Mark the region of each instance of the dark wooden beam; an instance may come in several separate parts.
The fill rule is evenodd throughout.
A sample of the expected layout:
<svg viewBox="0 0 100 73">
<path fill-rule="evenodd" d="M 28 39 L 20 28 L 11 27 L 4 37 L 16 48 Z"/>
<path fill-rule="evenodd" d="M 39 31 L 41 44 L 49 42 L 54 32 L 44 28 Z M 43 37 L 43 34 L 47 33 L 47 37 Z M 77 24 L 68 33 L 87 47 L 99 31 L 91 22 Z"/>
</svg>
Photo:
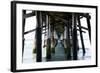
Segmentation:
<svg viewBox="0 0 100 73">
<path fill-rule="evenodd" d="M 80 29 L 88 30 L 88 28 L 81 26 L 78 25 L 76 26 L 82 28 Z"/>
<path fill-rule="evenodd" d="M 53 46 L 51 48 L 52 53 L 55 53 L 55 46 L 54 33 L 54 24 L 51 24 L 51 28 L 50 26 L 51 30 L 51 36 L 52 34 L 51 38 L 51 42 Z"/>
<path fill-rule="evenodd" d="M 69 21 L 65 19 L 59 17 L 55 17 L 61 20 L 65 23 L 66 23 L 66 24 L 70 22 L 70 19 Z"/>
<path fill-rule="evenodd" d="M 90 18 L 85 18 L 87 19 L 87 23 L 89 36 L 90 41 L 91 43 L 91 29 Z"/>
<path fill-rule="evenodd" d="M 47 34 L 48 32 L 47 37 L 48 35 L 47 42 L 47 48 L 46 57 L 47 61 L 51 60 L 51 46 L 50 33 L 50 26 L 49 22 L 50 24 L 50 19 L 48 15 L 46 15 L 46 20 L 45 20 L 47 28 L 49 28 L 46 30 L 48 31 Z"/>
<path fill-rule="evenodd" d="M 28 33 L 30 33 L 36 30 L 36 29 L 34 29 L 24 32 L 24 35 L 28 34 Z M 86 33 L 85 31 L 82 30 L 83 33 Z M 76 30 L 80 31 L 79 29 Z M 45 30 L 45 29 L 42 29 L 42 30 Z M 45 32 L 46 34 L 47 32 Z M 44 34 L 43 32 L 42 34 Z M 47 29 L 47 28 L 46 28 Z"/>
<path fill-rule="evenodd" d="M 72 17 L 72 24 L 74 27 L 73 28 L 72 35 L 73 47 L 73 60 L 77 60 L 78 59 L 77 56 L 77 49 L 78 51 L 77 42 L 77 35 L 76 22 L 76 16 L 73 12 Z"/>
<path fill-rule="evenodd" d="M 69 19 L 69 22 L 67 18 L 67 20 L 59 17 L 56 17 L 61 20 L 66 24 L 69 24 L 67 23 L 71 24 L 72 22 L 73 21 Z M 87 30 L 88 30 L 88 28 L 81 26 L 82 29 Z M 76 26 L 79 27 L 79 25 Z M 68 27 L 68 26 L 67 25 L 67 27 Z"/>
<path fill-rule="evenodd" d="M 34 29 L 24 32 L 24 35 L 32 32 L 36 30 L 37 29 Z"/>
<path fill-rule="evenodd" d="M 90 13 L 80 13 L 77 15 L 81 15 L 79 16 L 84 17 L 90 19 L 92 17 L 88 14 Z"/>
<path fill-rule="evenodd" d="M 37 29 L 34 29 L 24 32 L 24 36 L 25 35 L 32 32 L 36 30 Z M 41 33 L 44 34 L 44 32 Z M 44 30 L 46 29 L 41 29 Z M 47 33 L 46 31 L 45 33 Z"/>
<path fill-rule="evenodd" d="M 86 33 L 85 31 L 81 30 L 81 32 Z M 80 31 L 78 28 L 77 31 Z"/>
<path fill-rule="evenodd" d="M 84 56 L 86 51 L 85 50 L 84 42 L 82 33 L 81 24 L 79 16 L 78 15 L 78 19 L 77 19 L 79 27 L 80 37 L 82 46 L 83 52 L 83 56 Z"/>
<path fill-rule="evenodd" d="M 24 14 L 24 18 L 26 18 L 30 17 L 35 16 L 35 12 L 30 12 L 32 13 Z"/>
<path fill-rule="evenodd" d="M 41 31 L 42 21 L 42 15 L 40 11 L 36 11 L 36 17 L 37 21 L 36 30 L 36 60 L 37 62 L 41 62 L 42 60 L 42 46 L 41 48 L 42 43 L 41 45 L 42 41 Z"/>
<path fill-rule="evenodd" d="M 23 58 L 24 51 L 24 44 L 25 38 L 24 37 L 25 25 L 25 20 L 24 15 L 26 14 L 26 10 L 23 10 L 22 13 L 22 57 Z M 22 62 L 24 60 L 22 59 Z"/>
<path fill-rule="evenodd" d="M 67 47 L 67 60 L 71 60 L 71 52 L 70 39 L 70 35 L 71 31 L 70 33 L 70 27 L 68 26 L 72 25 L 70 23 L 70 19 L 67 17 L 68 22 L 67 27 L 67 31 L 66 36 L 68 36 L 67 41 L 67 45 L 66 43 Z"/>
</svg>

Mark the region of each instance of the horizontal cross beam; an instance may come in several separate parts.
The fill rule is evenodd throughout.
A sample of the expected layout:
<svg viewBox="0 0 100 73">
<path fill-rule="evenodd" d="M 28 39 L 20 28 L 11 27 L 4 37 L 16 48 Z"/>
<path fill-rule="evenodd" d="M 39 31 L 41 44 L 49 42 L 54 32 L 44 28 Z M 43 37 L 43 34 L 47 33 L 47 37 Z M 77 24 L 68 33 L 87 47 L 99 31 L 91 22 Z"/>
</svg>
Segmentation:
<svg viewBox="0 0 100 73">
<path fill-rule="evenodd" d="M 36 30 L 37 29 L 34 29 L 24 32 L 24 34 L 27 34 Z"/>
<path fill-rule="evenodd" d="M 35 12 L 30 12 L 32 13 L 24 14 L 24 18 L 26 18 L 30 17 L 35 16 Z"/>
<path fill-rule="evenodd" d="M 88 28 L 81 26 L 77 25 L 77 27 L 79 27 L 83 29 L 88 30 Z"/>
<path fill-rule="evenodd" d="M 88 18 L 89 19 L 92 17 L 88 14 L 90 13 L 81 13 L 77 15 L 79 15 L 79 16 Z"/>
<path fill-rule="evenodd" d="M 24 32 L 24 36 L 25 35 L 32 32 L 36 30 L 37 29 L 34 29 Z M 45 30 L 44 28 L 43 30 Z M 43 33 L 42 32 L 42 34 L 43 34 Z"/>
</svg>

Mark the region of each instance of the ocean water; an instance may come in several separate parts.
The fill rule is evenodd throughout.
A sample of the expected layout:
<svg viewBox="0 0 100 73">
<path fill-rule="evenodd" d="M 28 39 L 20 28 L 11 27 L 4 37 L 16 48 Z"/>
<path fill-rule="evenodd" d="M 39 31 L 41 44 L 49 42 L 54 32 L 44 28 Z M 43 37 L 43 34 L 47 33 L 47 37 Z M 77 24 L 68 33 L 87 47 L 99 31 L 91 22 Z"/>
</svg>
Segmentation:
<svg viewBox="0 0 100 73">
<path fill-rule="evenodd" d="M 24 52 L 23 59 L 23 63 L 32 63 L 36 62 L 36 54 L 33 54 L 32 52 L 34 48 L 33 49 L 34 45 L 34 44 L 32 40 L 26 40 L 25 43 Z M 61 42 L 59 42 L 56 47 L 55 50 L 55 54 L 52 54 L 52 58 L 51 61 L 64 61 L 65 59 L 64 49 L 60 43 Z M 83 56 L 83 52 L 81 46 L 80 47 L 80 48 L 78 52 L 78 60 L 90 60 L 91 58 L 91 48 L 90 50 L 89 46 L 84 48 L 86 48 L 86 53 L 84 57 Z M 42 61 L 45 62 L 46 62 L 46 48 L 42 48 Z M 42 43 L 43 43 L 43 42 L 42 41 Z M 42 46 L 43 46 L 43 45 L 42 44 Z"/>
</svg>

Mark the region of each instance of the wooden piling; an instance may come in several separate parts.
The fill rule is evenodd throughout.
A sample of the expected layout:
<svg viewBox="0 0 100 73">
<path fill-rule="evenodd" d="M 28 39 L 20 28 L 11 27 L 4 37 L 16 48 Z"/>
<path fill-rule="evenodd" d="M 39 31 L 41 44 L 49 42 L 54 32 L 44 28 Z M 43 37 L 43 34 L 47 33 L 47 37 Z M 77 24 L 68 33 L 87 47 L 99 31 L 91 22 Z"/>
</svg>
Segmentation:
<svg viewBox="0 0 100 73">
<path fill-rule="evenodd" d="M 48 29 L 47 30 L 47 37 L 48 35 L 47 39 L 47 43 L 46 54 L 46 58 L 48 62 L 51 58 L 51 45 L 50 32 L 50 18 L 46 13 L 46 25 Z"/>
<path fill-rule="evenodd" d="M 78 59 L 77 56 L 77 35 L 76 22 L 76 14 L 72 13 L 72 23 L 73 29 L 72 34 L 73 46 L 73 60 L 77 60 Z"/>
<path fill-rule="evenodd" d="M 36 30 L 36 60 L 37 62 L 41 62 L 42 60 L 42 46 L 41 48 L 42 43 L 41 45 L 42 39 L 42 35 L 41 37 L 42 33 L 41 31 L 42 21 L 42 16 L 41 11 L 36 11 L 36 17 L 37 21 Z"/>
<path fill-rule="evenodd" d="M 83 56 L 84 56 L 86 51 L 85 52 L 85 47 L 83 38 L 82 31 L 81 27 L 80 16 L 78 16 L 78 19 L 77 19 L 79 27 L 80 36 L 82 47 L 83 52 Z"/>
<path fill-rule="evenodd" d="M 91 43 L 91 29 L 90 18 L 85 18 L 87 19 L 87 23 L 89 36 L 90 41 Z M 89 17 L 89 14 L 88 15 Z"/>
<path fill-rule="evenodd" d="M 25 40 L 24 36 L 25 28 L 25 20 L 24 15 L 26 14 L 26 10 L 23 10 L 22 13 L 22 57 L 23 59 L 24 49 L 24 44 Z M 23 61 L 23 60 L 22 59 L 22 61 Z"/>
</svg>

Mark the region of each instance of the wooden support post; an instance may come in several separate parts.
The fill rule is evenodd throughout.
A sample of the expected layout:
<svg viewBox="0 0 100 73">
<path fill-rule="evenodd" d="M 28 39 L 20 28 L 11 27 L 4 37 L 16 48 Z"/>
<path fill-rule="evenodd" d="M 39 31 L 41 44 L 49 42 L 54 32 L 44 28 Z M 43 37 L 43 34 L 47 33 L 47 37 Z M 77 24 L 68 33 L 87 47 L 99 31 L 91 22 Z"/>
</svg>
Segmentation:
<svg viewBox="0 0 100 73">
<path fill-rule="evenodd" d="M 52 34 L 51 39 L 51 46 L 52 44 L 51 49 L 52 53 L 55 53 L 55 45 L 54 32 L 54 24 L 52 24 L 51 27 L 51 36 Z"/>
<path fill-rule="evenodd" d="M 23 10 L 22 13 L 22 62 L 23 60 L 24 48 L 24 44 L 25 38 L 24 38 L 25 26 L 25 20 L 24 15 L 26 14 L 26 10 Z"/>
<path fill-rule="evenodd" d="M 70 41 L 70 26 L 69 28 L 70 24 L 69 20 L 71 19 L 67 18 L 68 22 L 67 27 L 67 33 L 66 33 L 68 37 L 67 38 L 67 45 L 66 43 L 67 47 L 67 60 L 71 60 L 71 54 Z"/>
<path fill-rule="evenodd" d="M 85 50 L 84 42 L 82 32 L 81 26 L 80 17 L 78 15 L 78 22 L 80 35 L 81 42 L 83 51 L 83 56 L 84 56 L 86 51 Z"/>
<path fill-rule="evenodd" d="M 76 22 L 76 14 L 73 13 L 72 16 L 72 20 L 73 30 L 72 34 L 73 46 L 73 60 L 77 60 L 77 35 Z"/>
<path fill-rule="evenodd" d="M 85 18 L 87 19 L 87 23 L 89 36 L 90 41 L 91 43 L 91 27 L 90 22 L 90 18 Z M 88 13 L 88 15 L 89 15 L 89 14 Z"/>
<path fill-rule="evenodd" d="M 63 39 L 64 43 L 64 47 L 65 53 L 65 58 L 67 58 L 67 54 L 66 56 L 67 52 L 67 37 L 68 39 L 67 34 L 67 24 L 63 25 L 65 26 L 64 29 L 65 29 L 64 32 L 63 37 L 64 35 L 64 41 Z"/>
<path fill-rule="evenodd" d="M 37 62 L 41 62 L 42 60 L 42 49 L 41 45 L 42 41 L 42 37 L 41 34 L 42 36 L 41 32 L 42 34 L 41 30 L 42 20 L 42 15 L 40 11 L 36 11 L 36 17 L 37 21 L 36 32 L 36 60 Z"/>
<path fill-rule="evenodd" d="M 48 15 L 46 15 L 46 26 L 48 27 L 47 32 L 47 37 L 48 35 L 47 40 L 47 46 L 46 50 L 47 50 L 46 54 L 46 58 L 48 62 L 51 58 L 51 45 L 50 32 L 50 19 Z"/>
</svg>

